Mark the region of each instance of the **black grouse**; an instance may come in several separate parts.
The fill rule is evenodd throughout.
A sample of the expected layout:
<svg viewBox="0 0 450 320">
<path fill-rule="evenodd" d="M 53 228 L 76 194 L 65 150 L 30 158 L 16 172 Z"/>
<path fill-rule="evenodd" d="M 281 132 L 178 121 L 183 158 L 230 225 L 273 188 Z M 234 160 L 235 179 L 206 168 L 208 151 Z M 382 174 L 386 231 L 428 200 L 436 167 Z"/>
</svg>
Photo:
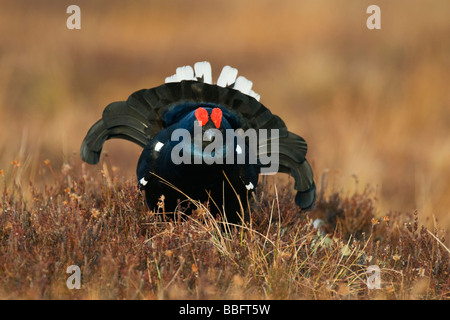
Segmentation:
<svg viewBox="0 0 450 320">
<path fill-rule="evenodd" d="M 248 200 L 256 188 L 259 174 L 286 173 L 294 177 L 297 194 L 294 201 L 303 210 L 311 210 L 314 204 L 316 193 L 312 170 L 306 159 L 307 145 L 303 138 L 287 130 L 285 123 L 259 102 L 259 95 L 252 90 L 252 82 L 241 76 L 237 77 L 237 70 L 228 66 L 223 68 L 216 85 L 212 84 L 210 63 L 198 62 L 193 67 L 187 66 L 177 68 L 175 75 L 167 78 L 164 84 L 154 88 L 140 90 L 132 94 L 127 101 L 113 102 L 106 107 L 101 118 L 89 130 L 81 146 L 81 159 L 90 164 L 98 163 L 104 142 L 110 138 L 128 139 L 144 148 L 138 162 L 137 177 L 140 189 L 145 190 L 146 202 L 150 209 L 157 210 L 159 198 L 164 194 L 164 206 L 167 213 L 183 208 L 189 213 L 187 196 L 191 199 L 209 203 L 211 213 L 226 214 L 226 221 L 236 223 L 248 217 Z"/>
</svg>

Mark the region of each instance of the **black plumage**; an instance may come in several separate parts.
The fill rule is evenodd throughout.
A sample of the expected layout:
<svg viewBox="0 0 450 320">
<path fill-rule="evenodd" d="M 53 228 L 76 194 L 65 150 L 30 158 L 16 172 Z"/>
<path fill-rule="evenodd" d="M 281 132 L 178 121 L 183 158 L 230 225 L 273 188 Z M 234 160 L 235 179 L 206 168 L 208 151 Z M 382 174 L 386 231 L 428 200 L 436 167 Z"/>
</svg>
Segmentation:
<svg viewBox="0 0 450 320">
<path fill-rule="evenodd" d="M 145 191 L 146 202 L 151 209 L 155 209 L 161 195 L 165 196 L 165 211 L 174 211 L 178 204 L 185 205 L 183 193 L 193 199 L 203 202 L 209 201 L 211 212 L 226 212 L 227 221 L 240 222 L 241 213 L 248 214 L 247 200 L 255 190 L 258 180 L 258 176 L 268 165 L 264 163 L 267 157 L 278 158 L 278 172 L 286 173 L 294 177 L 297 194 L 295 201 L 304 211 L 313 208 L 315 197 L 315 187 L 312 170 L 306 159 L 307 145 L 304 139 L 288 130 L 284 122 L 253 97 L 229 86 L 225 87 L 205 83 L 199 77 L 192 80 L 184 80 L 164 84 L 154 88 L 140 90 L 134 93 L 125 101 L 111 103 L 105 109 L 101 119 L 90 128 L 81 146 L 81 158 L 88 163 L 96 164 L 99 160 L 104 141 L 113 138 L 119 138 L 131 141 L 145 148 L 138 161 L 137 174 L 140 188 Z M 252 130 L 257 133 L 258 143 L 255 147 L 247 140 L 240 150 L 234 148 L 237 137 L 227 140 L 225 131 L 241 129 L 245 132 Z M 173 137 L 174 133 L 184 130 L 194 136 L 195 124 L 200 128 L 202 137 L 209 137 L 208 141 L 201 140 L 201 146 L 195 145 L 194 140 L 187 140 Z M 181 147 L 185 147 L 179 155 L 190 152 L 191 164 L 187 163 L 175 164 L 174 153 Z M 222 134 L 223 148 L 206 151 L 207 144 L 217 140 L 217 134 Z M 226 163 L 225 156 L 239 157 L 239 151 L 244 152 L 245 158 L 244 163 Z M 222 158 L 224 163 L 194 164 L 196 155 L 205 161 Z M 265 128 L 269 133 L 266 137 L 259 133 Z M 278 137 L 271 135 L 271 130 L 276 130 Z M 277 153 L 273 146 L 279 147 Z M 252 162 L 252 155 L 257 161 Z"/>
</svg>

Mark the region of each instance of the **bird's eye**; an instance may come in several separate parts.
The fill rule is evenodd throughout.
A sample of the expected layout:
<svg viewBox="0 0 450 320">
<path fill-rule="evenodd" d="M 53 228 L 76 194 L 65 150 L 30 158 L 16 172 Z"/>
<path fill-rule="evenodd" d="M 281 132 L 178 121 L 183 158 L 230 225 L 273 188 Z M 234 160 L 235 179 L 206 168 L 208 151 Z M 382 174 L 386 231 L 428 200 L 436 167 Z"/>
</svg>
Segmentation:
<svg viewBox="0 0 450 320">
<path fill-rule="evenodd" d="M 205 108 L 200 107 L 198 108 L 197 108 L 195 112 L 195 116 L 197 120 L 198 121 L 200 126 L 206 125 L 209 119 L 208 113 Z"/>
<path fill-rule="evenodd" d="M 211 119 L 215 125 L 217 129 L 219 129 L 221 124 L 222 116 L 222 112 L 220 108 L 214 108 L 212 111 L 211 115 Z"/>
</svg>

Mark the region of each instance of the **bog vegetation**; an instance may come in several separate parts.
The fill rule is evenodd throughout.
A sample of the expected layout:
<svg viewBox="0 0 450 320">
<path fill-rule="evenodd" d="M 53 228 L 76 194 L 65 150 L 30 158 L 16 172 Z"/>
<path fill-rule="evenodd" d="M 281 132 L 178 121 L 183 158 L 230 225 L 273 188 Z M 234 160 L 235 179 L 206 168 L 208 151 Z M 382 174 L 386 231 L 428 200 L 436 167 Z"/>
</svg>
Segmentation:
<svg viewBox="0 0 450 320">
<path fill-rule="evenodd" d="M 326 196 L 321 194 L 313 211 L 305 215 L 295 206 L 290 188 L 271 183 L 263 184 L 251 206 L 251 221 L 234 226 L 212 216 L 205 205 L 191 201 L 198 211 L 187 217 L 181 211 L 175 221 L 165 218 L 163 197 L 157 213 L 148 210 L 134 180 L 121 180 L 105 161 L 101 170 L 88 170 L 78 161 L 55 170 L 49 160 L 42 164 L 53 174 L 54 182 L 39 190 L 29 183 L 30 196 L 25 196 L 23 182 L 14 180 L 21 163 L 14 163 L 7 174 L 13 180 L 10 187 L 4 187 L 1 198 L 0 231 L 0 298 L 54 299 L 339 299 L 448 299 L 450 290 L 449 273 L 449 250 L 445 245 L 444 230 L 426 228 L 418 223 L 418 212 L 407 213 L 390 212 L 377 219 L 377 202 L 368 187 L 349 195 L 336 192 Z M 81 271 L 81 289 L 69 289 L 66 282 L 70 275 L 65 270 L 72 265 L 79 266 Z M 377 266 L 380 271 L 380 288 L 368 287 L 368 266 Z M 312 223 L 317 217 L 325 223 L 318 228 Z"/>
</svg>

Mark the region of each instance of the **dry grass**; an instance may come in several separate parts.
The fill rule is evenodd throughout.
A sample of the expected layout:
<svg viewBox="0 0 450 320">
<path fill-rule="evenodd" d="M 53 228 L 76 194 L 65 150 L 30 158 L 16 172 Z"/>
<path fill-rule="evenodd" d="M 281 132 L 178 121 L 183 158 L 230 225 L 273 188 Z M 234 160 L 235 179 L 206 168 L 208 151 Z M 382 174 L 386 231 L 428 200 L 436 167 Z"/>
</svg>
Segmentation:
<svg viewBox="0 0 450 320">
<path fill-rule="evenodd" d="M 302 1 L 208 1 L 76 1 L 82 11 L 82 30 L 72 32 L 65 27 L 69 2 L 44 0 L 30 6 L 29 2 L 6 0 L 0 11 L 0 180 L 4 189 L 1 205 L 1 297 L 150 298 L 180 296 L 184 297 L 357 298 L 446 298 L 448 294 L 448 269 L 443 268 L 450 239 L 439 230 L 450 230 L 450 136 L 447 131 L 450 126 L 450 38 L 449 1 L 430 3 L 420 0 L 378 1 L 382 11 L 382 30 L 370 31 L 365 27 L 367 6 L 374 2 L 355 0 L 340 2 L 330 0 Z M 162 224 L 147 212 L 135 190 L 133 179 L 140 148 L 123 141 L 109 141 L 105 147 L 111 162 L 106 182 L 97 168 L 80 169 L 78 152 L 84 135 L 110 101 L 123 100 L 138 89 L 157 86 L 179 66 L 204 60 L 212 62 L 214 80 L 224 65 L 236 66 L 241 74 L 254 81 L 254 90 L 262 95 L 261 102 L 286 121 L 288 128 L 304 137 L 309 145 L 308 158 L 320 183 L 321 172 L 328 172 L 319 192 L 324 193 L 314 214 L 326 217 L 328 231 L 337 226 L 336 240 L 325 246 L 306 220 L 297 221 L 288 188 L 277 198 L 270 184 L 264 188 L 271 191 L 261 208 L 253 208 L 255 218 L 249 230 L 239 227 L 233 232 L 215 229 L 212 219 L 205 217 L 180 224 Z M 383 290 L 367 291 L 363 283 L 366 261 L 361 260 L 360 250 L 383 270 Z M 65 283 L 67 263 L 79 264 L 83 270 L 83 289 L 77 292 L 67 290 Z M 349 240 L 350 257 L 339 254 Z M 403 223 L 409 223 L 418 230 L 408 230 Z M 48 158 L 52 167 L 42 164 Z M 380 222 L 372 227 L 372 218 Z"/>
<path fill-rule="evenodd" d="M 443 230 L 429 230 L 418 224 L 418 214 L 390 213 L 379 221 L 375 218 L 376 204 L 369 191 L 346 196 L 336 193 L 318 200 L 317 208 L 307 216 L 300 213 L 292 203 L 293 196 L 287 188 L 271 190 L 263 187 L 252 207 L 252 219 L 248 224 L 232 225 L 215 220 L 204 205 L 193 202 L 199 208 L 193 216 L 183 217 L 178 221 L 164 221 L 163 215 L 148 211 L 134 181 L 121 181 L 104 161 L 102 170 L 88 170 L 78 162 L 65 166 L 61 172 L 47 162 L 41 165 L 54 173 L 54 183 L 40 191 L 30 184 L 33 200 L 29 202 L 22 197 L 24 187 L 16 183 L 2 192 L 0 226 L 0 297 L 4 299 L 18 298 L 23 299 L 448 299 L 450 293 L 449 270 L 449 249 L 444 245 Z M 81 289 L 70 290 L 65 286 L 68 275 L 65 270 L 70 264 L 81 267 Z M 370 290 L 366 286 L 368 265 L 378 265 L 381 271 L 381 288 Z M 313 227 L 311 218 L 322 217 L 325 221 L 324 230 L 336 230 L 326 235 Z"/>
</svg>

